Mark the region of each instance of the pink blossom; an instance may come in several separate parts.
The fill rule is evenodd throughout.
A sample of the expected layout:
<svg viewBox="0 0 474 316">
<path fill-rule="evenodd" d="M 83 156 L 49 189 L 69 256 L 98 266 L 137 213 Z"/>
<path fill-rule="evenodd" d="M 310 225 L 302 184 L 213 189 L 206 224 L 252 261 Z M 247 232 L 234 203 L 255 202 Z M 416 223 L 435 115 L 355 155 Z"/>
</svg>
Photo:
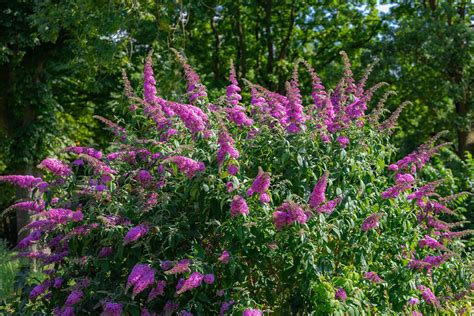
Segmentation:
<svg viewBox="0 0 474 316">
<path fill-rule="evenodd" d="M 149 226 L 145 224 L 140 224 L 130 229 L 124 238 L 124 245 L 136 241 L 148 233 L 149 229 Z"/>
<path fill-rule="evenodd" d="M 44 169 L 48 170 L 57 176 L 63 177 L 67 177 L 71 175 L 72 173 L 71 169 L 65 164 L 61 161 L 53 158 L 48 158 L 41 161 L 41 162 L 38 166 L 38 168 Z"/>
<path fill-rule="evenodd" d="M 195 176 L 197 172 L 204 171 L 205 167 L 204 163 L 192 160 L 192 159 L 186 157 L 180 156 L 173 156 L 167 159 L 167 160 L 175 164 L 181 172 L 182 172 L 189 178 L 191 178 Z"/>
<path fill-rule="evenodd" d="M 219 261 L 225 264 L 229 263 L 230 259 L 230 253 L 226 250 L 224 250 L 220 257 L 218 258 L 218 262 Z"/>
<path fill-rule="evenodd" d="M 166 287 L 166 281 L 162 280 L 160 280 L 159 282 L 158 280 L 156 287 L 152 288 L 150 292 L 149 293 L 147 301 L 151 301 L 155 299 L 157 296 L 161 296 L 164 295 L 164 291 Z"/>
<path fill-rule="evenodd" d="M 42 182 L 42 179 L 28 175 L 10 175 L 6 176 L 0 176 L 0 182 L 6 182 L 20 187 L 26 189 L 31 189 L 33 188 L 41 182 Z"/>
<path fill-rule="evenodd" d="M 366 272 L 364 275 L 365 278 L 370 281 L 374 283 L 379 283 L 383 282 L 383 281 L 377 273 L 370 271 L 371 272 Z"/>
<path fill-rule="evenodd" d="M 251 186 L 247 191 L 247 196 L 251 196 L 256 193 L 261 194 L 265 193 L 269 188 L 270 186 L 270 175 L 268 172 L 264 172 L 260 167 L 259 170 L 257 177 L 254 180 Z"/>
<path fill-rule="evenodd" d="M 337 137 L 336 141 L 339 142 L 342 148 L 347 148 L 345 147 L 349 144 L 349 140 L 348 138 L 344 136 L 339 136 L 341 137 Z"/>
<path fill-rule="evenodd" d="M 344 301 L 347 299 L 347 295 L 344 289 L 344 288 L 340 287 L 342 288 L 338 288 L 335 293 L 335 297 L 337 300 Z"/>
<path fill-rule="evenodd" d="M 66 300 L 65 305 L 67 306 L 71 306 L 76 304 L 81 301 L 84 295 L 84 294 L 82 291 L 78 290 L 73 290 L 69 295 Z"/>
<path fill-rule="evenodd" d="M 121 316 L 122 312 L 123 306 L 122 304 L 109 301 L 103 303 L 103 311 L 101 314 L 101 316 Z"/>
<path fill-rule="evenodd" d="M 181 288 L 175 293 L 180 294 L 181 294 L 187 291 L 189 291 L 200 286 L 204 278 L 204 277 L 201 273 L 197 272 L 193 272 L 189 277 L 189 278 L 185 280 Z"/>
<path fill-rule="evenodd" d="M 383 213 L 374 213 L 365 219 L 361 226 L 362 230 L 365 231 L 376 228 L 378 226 L 380 218 L 382 217 Z"/>
<path fill-rule="evenodd" d="M 423 285 L 419 285 L 418 288 L 421 292 L 422 297 L 425 302 L 429 305 L 431 305 L 439 307 L 441 305 L 440 304 L 437 298 L 433 292 L 432 293 L 431 289 Z"/>
<path fill-rule="evenodd" d="M 326 171 L 322 176 L 317 182 L 313 189 L 312 193 L 310 197 L 309 204 L 312 208 L 317 209 L 320 205 L 326 201 L 326 198 L 325 193 L 327 185 L 328 177 L 329 173 Z"/>
<path fill-rule="evenodd" d="M 125 291 L 127 291 L 129 287 L 133 286 L 133 296 L 135 296 L 144 290 L 155 282 L 155 270 L 150 266 L 146 264 L 136 264 L 133 268 L 129 276 L 127 281 L 127 285 Z"/>
<path fill-rule="evenodd" d="M 237 159 L 240 157 L 239 152 L 234 146 L 234 141 L 227 131 L 227 130 L 223 129 L 219 132 L 219 136 L 218 141 L 219 146 L 217 154 L 217 161 L 220 166 L 223 162 L 226 157 Z"/>
<path fill-rule="evenodd" d="M 249 209 L 245 200 L 242 196 L 238 195 L 235 195 L 231 202 L 231 207 L 230 212 L 232 217 L 236 216 L 240 214 L 244 215 L 249 213 Z"/>
<path fill-rule="evenodd" d="M 78 154 L 86 154 L 97 159 L 102 159 L 102 152 L 99 151 L 93 148 L 76 146 L 72 146 L 74 147 L 66 147 L 63 151 L 70 152 L 80 155 Z"/>
<path fill-rule="evenodd" d="M 263 315 L 261 310 L 257 309 L 245 309 L 243 312 L 242 316 L 261 316 Z"/>
</svg>

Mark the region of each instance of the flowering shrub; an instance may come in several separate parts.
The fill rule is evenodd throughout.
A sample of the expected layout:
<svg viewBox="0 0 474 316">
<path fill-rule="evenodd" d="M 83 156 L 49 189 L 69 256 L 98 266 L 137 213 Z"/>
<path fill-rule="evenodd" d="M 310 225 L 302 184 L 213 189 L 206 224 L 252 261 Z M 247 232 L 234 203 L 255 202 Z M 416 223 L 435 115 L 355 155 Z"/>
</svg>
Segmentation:
<svg viewBox="0 0 474 316">
<path fill-rule="evenodd" d="M 460 237 L 471 232 L 453 229 L 463 223 L 447 223 L 441 219 L 457 211 L 451 207 L 458 196 L 441 197 L 434 192 L 443 180 L 427 183 L 423 179 L 423 167 L 442 145 L 435 146 L 438 135 L 403 159 L 393 163 L 394 151 L 388 140 L 400 109 L 382 121 L 383 101 L 370 113 L 365 113 L 375 91 L 381 86 L 365 89 L 366 75 L 356 84 L 347 57 L 344 53 L 345 74 L 333 91 L 326 90 L 315 71 L 305 61 L 298 61 L 284 96 L 248 82 L 251 93 L 250 103 L 242 98 L 240 86 L 232 66 L 226 97 L 211 104 L 198 76 L 182 56 L 178 55 L 188 82 L 187 94 L 190 104 L 164 100 L 157 95 L 150 54 L 145 63 L 143 99 L 137 96 L 124 75 L 125 90 L 130 102 L 128 126 L 122 127 L 104 118 L 100 118 L 116 137 L 107 154 L 93 148 L 73 147 L 64 149 L 72 156 L 70 164 L 50 157 L 38 165 L 46 172 L 42 178 L 29 176 L 1 176 L 0 180 L 31 189 L 32 201 L 21 201 L 11 207 L 32 213 L 33 220 L 26 228 L 30 234 L 18 243 L 19 256 L 36 260 L 46 277 L 32 288 L 28 298 L 46 311 L 59 315 L 90 314 L 113 315 L 193 315 L 227 314 L 260 315 L 270 312 L 278 314 L 380 313 L 469 312 L 472 295 L 472 277 Z M 312 104 L 303 105 L 298 78 L 299 65 L 304 65 L 312 79 Z"/>
</svg>

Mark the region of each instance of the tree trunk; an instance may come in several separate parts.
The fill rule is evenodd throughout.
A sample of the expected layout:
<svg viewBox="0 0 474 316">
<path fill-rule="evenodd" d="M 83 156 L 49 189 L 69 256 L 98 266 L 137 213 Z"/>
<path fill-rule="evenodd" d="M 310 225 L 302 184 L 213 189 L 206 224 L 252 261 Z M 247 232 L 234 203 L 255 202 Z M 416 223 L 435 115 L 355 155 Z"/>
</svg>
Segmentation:
<svg viewBox="0 0 474 316">
<path fill-rule="evenodd" d="M 219 52 L 220 48 L 219 35 L 214 19 L 214 15 L 213 17 L 211 13 L 211 17 L 210 24 L 214 37 L 214 43 L 213 64 L 213 70 L 214 74 L 215 82 L 219 82 L 222 78 L 221 79 L 220 69 Z"/>
<path fill-rule="evenodd" d="M 246 77 L 247 70 L 246 61 L 246 48 L 245 33 L 243 29 L 243 26 L 241 22 L 241 18 L 240 1 L 237 1 L 236 6 L 236 31 L 238 38 L 238 44 L 239 46 L 237 50 L 237 59 L 240 72 L 242 77 Z M 239 76 L 239 71 L 237 71 L 237 76 Z"/>
<path fill-rule="evenodd" d="M 265 27 L 266 39 L 267 49 L 268 57 L 267 55 L 266 75 L 265 73 L 268 89 L 274 89 L 274 85 L 270 78 L 273 73 L 273 69 L 274 65 L 273 66 L 274 56 L 274 45 L 272 35 L 271 27 L 272 23 L 271 19 L 272 11 L 272 0 L 265 0 L 263 8 L 264 8 L 265 16 L 264 23 L 265 21 Z"/>
</svg>

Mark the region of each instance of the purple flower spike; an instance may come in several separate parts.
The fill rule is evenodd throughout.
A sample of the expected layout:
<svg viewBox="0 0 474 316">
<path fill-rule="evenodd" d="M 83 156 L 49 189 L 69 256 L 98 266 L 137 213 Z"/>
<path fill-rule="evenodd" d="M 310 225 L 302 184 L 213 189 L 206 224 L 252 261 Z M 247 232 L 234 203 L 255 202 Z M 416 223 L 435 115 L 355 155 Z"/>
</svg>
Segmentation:
<svg viewBox="0 0 474 316">
<path fill-rule="evenodd" d="M 130 229 L 124 238 L 124 245 L 136 241 L 148 233 L 149 229 L 148 225 L 144 224 L 140 224 Z"/>
</svg>

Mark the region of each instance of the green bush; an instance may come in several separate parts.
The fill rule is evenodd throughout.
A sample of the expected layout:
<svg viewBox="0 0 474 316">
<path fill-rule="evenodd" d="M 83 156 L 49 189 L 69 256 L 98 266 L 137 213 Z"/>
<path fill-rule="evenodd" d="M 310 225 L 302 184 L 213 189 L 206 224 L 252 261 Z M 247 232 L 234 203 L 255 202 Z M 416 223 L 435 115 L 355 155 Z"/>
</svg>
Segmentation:
<svg viewBox="0 0 474 316">
<path fill-rule="evenodd" d="M 126 93 L 130 101 L 126 128 L 99 117 L 116 136 L 107 155 L 91 148 L 72 147 L 65 150 L 77 159 L 68 164 L 53 158 L 46 159 L 38 166 L 47 171 L 44 177 L 4 176 L 0 179 L 32 190 L 32 201 L 16 204 L 11 208 L 34 212 L 34 220 L 27 228 L 32 232 L 19 243 L 20 256 L 30 258 L 44 267 L 45 279 L 31 290 L 29 298 L 38 310 L 59 315 L 88 314 L 117 315 L 193 314 L 201 315 L 242 313 L 246 315 L 277 314 L 334 314 L 453 313 L 470 314 L 472 294 L 472 273 L 462 237 L 471 232 L 451 229 L 464 225 L 443 223 L 438 217 L 456 214 L 456 200 L 467 195 L 442 197 L 435 193 L 436 187 L 443 187 L 442 181 L 427 182 L 424 177 L 424 165 L 443 145 L 435 146 L 438 135 L 421 146 L 414 152 L 394 164 L 395 149 L 388 141 L 402 107 L 384 120 L 381 105 L 372 114 L 364 114 L 376 88 L 364 89 L 366 76 L 355 84 L 346 55 L 344 76 L 334 90 L 326 90 L 312 68 L 304 62 L 298 62 L 284 97 L 249 82 L 252 100 L 242 100 L 239 85 L 232 67 L 226 96 L 213 103 L 208 101 L 205 87 L 183 57 L 178 54 L 188 81 L 187 95 L 191 104 L 166 101 L 157 96 L 150 55 L 145 66 L 143 99 L 136 96 L 125 77 Z M 298 83 L 298 70 L 303 63 L 313 79 L 313 104 L 303 106 Z"/>
</svg>

